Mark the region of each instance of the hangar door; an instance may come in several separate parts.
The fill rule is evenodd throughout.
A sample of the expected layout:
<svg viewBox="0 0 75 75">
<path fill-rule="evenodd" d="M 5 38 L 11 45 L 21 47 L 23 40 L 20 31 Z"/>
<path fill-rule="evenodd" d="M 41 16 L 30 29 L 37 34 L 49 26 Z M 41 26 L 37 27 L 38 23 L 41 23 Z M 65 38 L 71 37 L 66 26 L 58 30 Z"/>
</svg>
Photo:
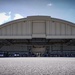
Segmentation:
<svg viewBox="0 0 75 75">
<path fill-rule="evenodd" d="M 45 34 L 45 22 L 33 22 L 33 29 L 32 33 L 35 34 Z"/>
</svg>

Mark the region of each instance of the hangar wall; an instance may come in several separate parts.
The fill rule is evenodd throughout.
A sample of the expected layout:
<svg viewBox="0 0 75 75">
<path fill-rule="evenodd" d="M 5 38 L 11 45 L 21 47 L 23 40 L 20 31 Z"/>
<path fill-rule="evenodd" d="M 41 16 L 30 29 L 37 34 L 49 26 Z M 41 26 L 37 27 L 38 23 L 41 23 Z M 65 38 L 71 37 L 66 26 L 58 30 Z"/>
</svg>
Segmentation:
<svg viewBox="0 0 75 75">
<path fill-rule="evenodd" d="M 75 38 L 75 24 L 74 24 L 60 20 L 49 17 L 44 17 L 40 16 L 38 17 L 34 16 L 36 17 L 29 17 L 25 19 L 21 20 L 19 20 L 8 23 L 5 24 L 0 26 L 0 38 L 9 38 L 7 37 L 12 38 Z"/>
<path fill-rule="evenodd" d="M 0 49 L 0 51 L 11 51 L 9 52 L 14 51 L 24 51 L 24 52 L 28 51 L 27 46 L 28 45 L 20 44 L 15 44 L 7 46 L 2 46 Z"/>
<path fill-rule="evenodd" d="M 4 46 L 0 48 L 0 51 L 10 51 L 8 52 L 15 51 L 19 51 L 22 52 L 20 51 L 27 52 L 28 51 L 27 46 L 28 45 L 20 44 L 14 44 L 12 45 Z M 69 44 L 69 46 L 65 44 L 64 44 L 62 49 L 61 50 L 61 46 L 62 45 L 58 44 L 51 45 L 53 44 L 49 45 L 49 51 L 75 51 L 75 46 L 70 46 Z M 41 50 L 42 52 L 42 49 L 44 50 L 44 48 L 39 48 L 37 48 L 36 52 L 37 51 Z M 35 50 L 36 48 L 32 49 L 35 51 Z"/>
</svg>

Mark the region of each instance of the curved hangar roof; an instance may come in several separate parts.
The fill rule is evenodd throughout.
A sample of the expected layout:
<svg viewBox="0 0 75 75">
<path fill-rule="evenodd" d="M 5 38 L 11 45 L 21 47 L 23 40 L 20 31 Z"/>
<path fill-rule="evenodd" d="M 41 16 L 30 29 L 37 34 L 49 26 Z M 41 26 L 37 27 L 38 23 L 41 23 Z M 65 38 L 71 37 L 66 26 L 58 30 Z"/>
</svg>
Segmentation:
<svg viewBox="0 0 75 75">
<path fill-rule="evenodd" d="M 52 18 L 49 16 L 27 16 L 29 17 L 25 18 L 9 22 L 4 24 L 0 26 L 0 39 L 24 39 L 39 38 L 43 38 L 52 39 L 56 39 L 54 38 L 59 39 L 59 38 L 62 39 L 66 39 L 70 38 L 68 39 L 74 38 L 75 40 L 75 24 L 73 24 L 73 23 L 58 19 Z"/>
</svg>

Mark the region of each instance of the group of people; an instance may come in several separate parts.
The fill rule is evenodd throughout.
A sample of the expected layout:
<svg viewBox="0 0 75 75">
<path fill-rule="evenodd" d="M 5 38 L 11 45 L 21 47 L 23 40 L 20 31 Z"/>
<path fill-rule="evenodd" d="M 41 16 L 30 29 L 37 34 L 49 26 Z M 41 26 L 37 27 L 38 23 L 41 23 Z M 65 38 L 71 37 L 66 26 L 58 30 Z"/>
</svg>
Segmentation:
<svg viewBox="0 0 75 75">
<path fill-rule="evenodd" d="M 14 52 L 8 53 L 10 52 L 1 52 L 0 55 L 0 57 L 75 57 L 75 54 L 71 53 L 58 53 L 56 54 L 47 52 L 43 53 L 35 53 L 31 52 L 25 53 L 26 52 L 22 53 L 18 52 Z"/>
</svg>

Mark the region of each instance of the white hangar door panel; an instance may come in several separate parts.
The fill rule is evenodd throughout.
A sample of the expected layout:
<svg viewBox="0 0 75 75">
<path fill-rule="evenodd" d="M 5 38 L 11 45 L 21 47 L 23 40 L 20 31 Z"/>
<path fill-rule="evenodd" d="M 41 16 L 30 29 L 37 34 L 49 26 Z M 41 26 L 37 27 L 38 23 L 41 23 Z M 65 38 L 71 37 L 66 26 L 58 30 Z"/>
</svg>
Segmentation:
<svg viewBox="0 0 75 75">
<path fill-rule="evenodd" d="M 33 29 L 32 27 L 33 31 L 32 29 L 33 37 L 44 37 L 45 33 L 45 22 L 33 22 Z"/>
<path fill-rule="evenodd" d="M 45 34 L 45 23 L 44 22 L 38 23 L 40 22 L 34 22 L 33 25 L 33 34 Z"/>
</svg>

